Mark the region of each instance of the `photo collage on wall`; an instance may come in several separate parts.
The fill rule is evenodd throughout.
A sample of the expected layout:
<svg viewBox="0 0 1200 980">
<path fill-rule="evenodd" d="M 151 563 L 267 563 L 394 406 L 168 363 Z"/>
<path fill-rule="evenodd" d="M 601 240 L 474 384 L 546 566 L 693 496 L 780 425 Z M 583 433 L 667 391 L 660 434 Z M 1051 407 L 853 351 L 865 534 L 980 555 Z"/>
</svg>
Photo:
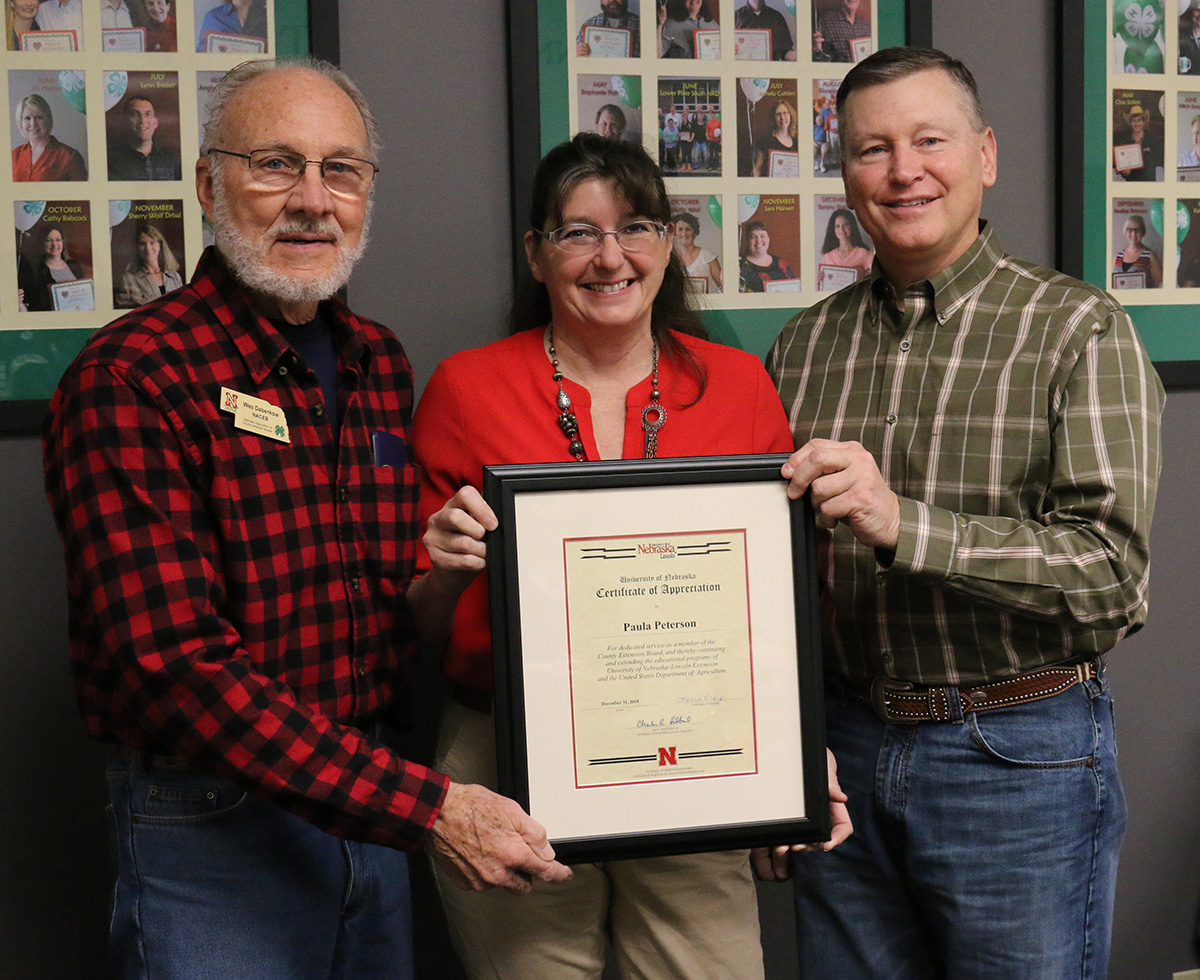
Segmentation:
<svg viewBox="0 0 1200 980">
<path fill-rule="evenodd" d="M 1194 294 L 1179 291 L 1200 288 L 1200 0 L 1112 0 L 1108 75 L 1110 142 L 1108 148 L 1109 286 L 1113 291 L 1140 290 L 1136 304 L 1195 302 Z M 1134 301 L 1133 295 L 1123 295 L 1124 302 Z"/>
<path fill-rule="evenodd" d="M 241 9 L 224 0 L 46 0 L 39 4 L 6 3 L 6 37 L 0 81 L 8 99 L 11 167 L 0 181 L 1 209 L 12 217 L 13 231 L 0 250 L 0 400 L 47 396 L 41 375 L 62 373 L 47 353 L 67 333 L 93 329 L 188 280 L 207 236 L 192 185 L 208 94 L 228 69 L 249 58 L 273 55 L 275 0 L 253 0 Z M 38 375 L 40 385 L 30 386 L 22 379 Z"/>
<path fill-rule="evenodd" d="M 641 144 L 660 165 L 671 197 L 675 246 L 687 271 L 689 287 L 708 308 L 792 307 L 811 304 L 824 292 L 845 286 L 869 272 L 874 250 L 841 196 L 841 158 L 835 91 L 848 68 L 877 48 L 877 9 L 870 0 L 610 0 L 567 0 L 567 61 L 573 95 L 571 131 L 589 131 Z"/>
</svg>

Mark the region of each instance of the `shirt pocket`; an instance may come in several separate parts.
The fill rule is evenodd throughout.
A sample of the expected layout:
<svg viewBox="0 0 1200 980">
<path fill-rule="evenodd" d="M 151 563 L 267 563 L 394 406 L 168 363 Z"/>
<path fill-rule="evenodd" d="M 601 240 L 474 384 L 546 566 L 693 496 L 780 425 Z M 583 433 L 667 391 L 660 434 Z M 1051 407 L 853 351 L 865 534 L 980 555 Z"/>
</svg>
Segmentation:
<svg viewBox="0 0 1200 980">
<path fill-rule="evenodd" d="M 934 496 L 911 494 L 936 503 L 947 492 L 958 500 L 942 498 L 941 502 L 968 513 L 1023 517 L 1033 501 L 1040 500 L 1049 481 L 1053 465 L 1053 449 L 1050 428 L 1045 417 L 1015 414 L 970 416 L 943 413 L 934 417 L 923 459 L 916 453 L 906 453 L 910 479 L 926 479 L 926 488 L 935 490 Z"/>
</svg>

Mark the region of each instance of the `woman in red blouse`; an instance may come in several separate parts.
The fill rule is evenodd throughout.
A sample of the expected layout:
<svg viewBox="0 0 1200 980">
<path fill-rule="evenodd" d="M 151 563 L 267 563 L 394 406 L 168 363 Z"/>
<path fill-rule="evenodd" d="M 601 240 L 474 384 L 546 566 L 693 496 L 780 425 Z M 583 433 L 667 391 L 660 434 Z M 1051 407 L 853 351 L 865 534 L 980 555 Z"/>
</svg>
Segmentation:
<svg viewBox="0 0 1200 980">
<path fill-rule="evenodd" d="M 435 766 L 454 779 L 496 788 L 494 733 L 491 711 L 492 669 L 483 534 L 497 519 L 480 494 L 483 464 L 782 452 L 792 450 L 791 430 L 771 381 L 756 356 L 702 339 L 703 325 L 688 305 L 685 273 L 672 244 L 670 203 L 657 168 L 641 147 L 583 132 L 548 153 L 535 176 L 532 213 L 524 244 L 531 276 L 519 289 L 510 318 L 512 337 L 447 358 L 427 385 L 414 422 L 414 444 L 423 474 L 420 510 L 427 527 L 417 565 L 427 573 L 410 588 L 408 600 L 443 626 L 422 639 L 445 646 L 444 664 L 452 688 Z M 577 864 L 570 882 L 535 883 L 529 895 L 461 890 L 464 880 L 453 855 L 437 855 L 440 888 L 454 943 L 472 979 L 579 980 L 600 976 L 608 939 L 624 974 L 667 980 L 752 980 L 763 977 L 755 892 L 746 850 Z M 834 813 L 836 841 L 850 832 L 844 808 Z"/>
<path fill-rule="evenodd" d="M 27 141 L 12 150 L 13 181 L 82 181 L 87 179 L 87 168 L 82 156 L 77 150 L 60 142 L 51 135 L 53 127 L 53 115 L 49 105 L 41 95 L 31 93 L 19 101 L 14 114 L 17 128 Z"/>
</svg>

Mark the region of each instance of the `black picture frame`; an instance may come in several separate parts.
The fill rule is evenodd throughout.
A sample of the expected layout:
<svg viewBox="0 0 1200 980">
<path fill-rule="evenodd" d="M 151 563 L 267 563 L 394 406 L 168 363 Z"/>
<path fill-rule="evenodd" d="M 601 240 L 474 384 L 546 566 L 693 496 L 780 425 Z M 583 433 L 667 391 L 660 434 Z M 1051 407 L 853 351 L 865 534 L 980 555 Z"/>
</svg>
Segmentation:
<svg viewBox="0 0 1200 980">
<path fill-rule="evenodd" d="M 565 39 L 546 12 L 568 10 L 569 0 L 507 0 L 509 55 L 510 186 L 512 206 L 513 280 L 518 283 L 527 272 L 523 241 L 530 213 L 534 173 L 544 153 L 570 135 L 564 103 L 570 97 L 563 81 L 566 71 Z M 713 339 L 763 356 L 784 321 L 800 308 L 792 304 L 784 314 L 780 309 L 712 309 L 701 303 L 701 316 Z M 878 25 L 880 45 L 933 45 L 932 0 L 873 0 L 873 16 Z M 653 70 L 669 75 L 681 65 L 697 63 L 666 60 L 660 65 L 645 65 L 647 75 Z M 724 18 L 732 24 L 732 5 L 726 0 L 720 2 Z M 841 181 L 831 182 L 825 193 L 841 193 Z M 668 177 L 668 192 L 683 192 Z M 619 65 L 632 63 L 624 59 L 598 59 Z M 753 191 L 756 185 L 740 181 L 738 188 Z M 799 12 L 811 12 L 811 3 L 797 7 Z M 815 266 L 805 273 L 811 278 L 815 273 Z M 651 0 L 641 0 L 652 10 Z M 732 106 L 733 92 L 726 96 Z M 739 7 L 745 0 L 733 0 Z"/>
<path fill-rule="evenodd" d="M 830 834 L 813 513 L 807 497 L 790 502 L 779 471 L 786 454 L 484 466 L 484 494 L 500 523 L 488 537 L 499 790 L 544 823 L 560 860 L 578 862 L 822 841 Z M 753 772 L 650 777 L 582 786 L 577 721 L 591 704 L 577 692 L 614 691 L 589 678 L 580 682 L 568 660 L 580 638 L 570 639 L 570 595 L 591 595 L 571 591 L 567 547 L 583 527 L 603 538 L 685 536 L 690 533 L 723 534 L 740 521 L 745 534 L 747 642 L 745 653 L 754 721 Z M 642 727 L 625 708 L 605 708 L 614 728 Z M 722 531 L 687 531 L 689 516 L 710 513 Z M 562 588 L 561 607 L 542 590 L 542 582 L 557 579 Z M 576 816 L 584 810 L 600 829 L 578 834 Z M 551 630 L 544 644 L 525 642 L 536 618 L 537 631 Z M 540 658 L 556 659 L 557 678 L 547 682 Z M 741 667 L 732 642 L 730 685 Z M 537 513 L 545 506 L 564 515 L 561 523 Z M 646 826 L 646 810 L 653 810 L 665 822 Z M 703 641 L 688 637 L 664 656 Z M 680 823 L 671 821 L 672 808 L 688 814 Z M 762 800 L 769 797 L 776 812 L 764 814 Z M 705 800 L 721 800 L 706 817 Z M 560 627 L 568 638 L 565 649 L 557 638 Z M 566 710 L 566 732 L 555 724 Z M 552 574 L 543 558 L 560 564 Z M 792 601 L 766 601 L 772 593 Z M 536 712 L 526 700 L 536 693 Z M 541 758 L 547 744 L 552 762 Z M 658 766 L 666 765 L 659 746 Z"/>
<path fill-rule="evenodd" d="M 1067 274 L 1107 289 L 1112 256 L 1108 249 L 1110 144 L 1106 131 L 1106 117 L 1111 113 L 1110 46 L 1112 35 L 1110 4 L 1094 4 L 1079 0 L 1058 0 L 1056 7 L 1056 103 L 1059 109 L 1056 139 L 1056 268 Z M 1200 289 L 1195 302 L 1151 305 L 1137 304 L 1137 291 L 1115 293 L 1135 323 L 1166 389 L 1172 390 L 1200 389 L 1200 344 L 1192 327 L 1200 301 Z M 1127 87 L 1158 89 L 1175 76 L 1169 49 L 1166 74 L 1127 74 L 1122 80 Z M 1176 197 L 1181 193 L 1168 181 L 1128 185 L 1130 196 L 1138 196 L 1137 187 L 1154 188 L 1153 196 Z"/>
<path fill-rule="evenodd" d="M 269 56 L 292 56 L 307 53 L 335 64 L 340 61 L 340 39 L 338 15 L 338 0 L 275 0 L 277 49 Z M 48 397 L 0 399 L 0 437 L 25 437 L 40 434 L 51 401 Z M 52 392 L 57 376 L 83 344 L 92 329 L 73 331 L 80 336 L 71 343 L 72 349 L 65 362 L 46 369 L 54 371 L 47 385 Z M 33 335 L 54 330 L 60 325 L 56 323 L 22 323 L 22 331 Z M 139 55 L 132 55 L 123 60 L 121 67 L 139 62 Z M 181 24 L 179 28 L 182 38 L 189 36 L 186 25 Z M 99 319 L 94 324 L 95 329 L 103 324 Z M 12 314 L 6 309 L 0 316 Z M 48 314 L 44 319 L 54 321 Z M 117 310 L 111 317 L 121 314 Z"/>
</svg>

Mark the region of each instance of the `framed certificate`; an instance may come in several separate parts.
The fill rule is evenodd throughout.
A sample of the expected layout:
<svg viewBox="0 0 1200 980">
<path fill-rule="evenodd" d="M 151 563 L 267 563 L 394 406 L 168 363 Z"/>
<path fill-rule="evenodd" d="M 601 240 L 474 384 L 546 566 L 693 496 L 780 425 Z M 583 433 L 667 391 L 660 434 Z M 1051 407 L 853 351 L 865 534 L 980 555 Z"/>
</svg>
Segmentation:
<svg viewBox="0 0 1200 980">
<path fill-rule="evenodd" d="M 81 279 L 60 283 L 51 283 L 49 287 L 51 302 L 55 311 L 89 311 L 95 309 L 95 296 L 94 281 L 90 279 Z"/>
<path fill-rule="evenodd" d="M 806 500 L 790 501 L 779 471 L 786 454 L 484 467 L 484 493 L 500 521 L 487 540 L 494 569 L 490 583 L 499 787 L 545 826 L 560 859 L 575 862 L 825 840 L 829 831 L 812 510 Z"/>
<path fill-rule="evenodd" d="M 584 43 L 590 48 L 592 57 L 631 57 L 633 30 L 626 28 L 612 28 L 589 25 L 585 25 L 582 30 Z"/>
<path fill-rule="evenodd" d="M 686 286 L 689 293 L 696 294 L 707 294 L 709 281 L 707 277 L 696 277 L 688 276 L 686 279 Z"/>
<path fill-rule="evenodd" d="M 720 60 L 721 54 L 720 29 L 699 29 L 693 32 L 694 38 L 694 55 L 697 60 Z"/>
<path fill-rule="evenodd" d="M 1142 271 L 1134 272 L 1116 272 L 1112 274 L 1112 289 L 1144 289 L 1148 286 L 1146 274 Z"/>
<path fill-rule="evenodd" d="M 110 52 L 146 52 L 146 30 L 140 27 L 106 29 L 102 30 L 102 45 L 104 50 Z"/>
<path fill-rule="evenodd" d="M 267 39 L 263 38 L 209 31 L 204 34 L 205 52 L 211 54 L 261 54 L 266 51 Z"/>
<path fill-rule="evenodd" d="M 1143 165 L 1143 157 L 1141 144 L 1136 143 L 1115 146 L 1113 149 L 1114 169 L 1119 172 L 1140 169 Z"/>
<path fill-rule="evenodd" d="M 46 52 L 74 52 L 78 49 L 76 31 L 69 30 L 48 30 L 21 32 L 19 38 L 21 51 Z"/>
<path fill-rule="evenodd" d="M 767 175 L 771 177 L 799 177 L 799 153 L 794 151 L 769 150 L 768 154 L 769 162 Z"/>
<path fill-rule="evenodd" d="M 768 61 L 771 57 L 771 29 L 737 29 L 734 34 L 735 42 L 735 60 L 755 60 Z"/>
<path fill-rule="evenodd" d="M 799 292 L 801 289 L 801 281 L 798 277 L 789 279 L 771 280 L 765 280 L 763 284 L 765 292 L 769 293 L 786 292 Z"/>
<path fill-rule="evenodd" d="M 852 61 L 856 63 L 864 59 L 871 54 L 873 50 L 871 38 L 856 38 L 851 40 L 850 44 Z"/>
<path fill-rule="evenodd" d="M 858 276 L 858 269 L 826 264 L 820 264 L 818 268 L 819 277 L 818 290 L 822 292 L 829 292 L 836 291 L 854 283 Z"/>
</svg>

